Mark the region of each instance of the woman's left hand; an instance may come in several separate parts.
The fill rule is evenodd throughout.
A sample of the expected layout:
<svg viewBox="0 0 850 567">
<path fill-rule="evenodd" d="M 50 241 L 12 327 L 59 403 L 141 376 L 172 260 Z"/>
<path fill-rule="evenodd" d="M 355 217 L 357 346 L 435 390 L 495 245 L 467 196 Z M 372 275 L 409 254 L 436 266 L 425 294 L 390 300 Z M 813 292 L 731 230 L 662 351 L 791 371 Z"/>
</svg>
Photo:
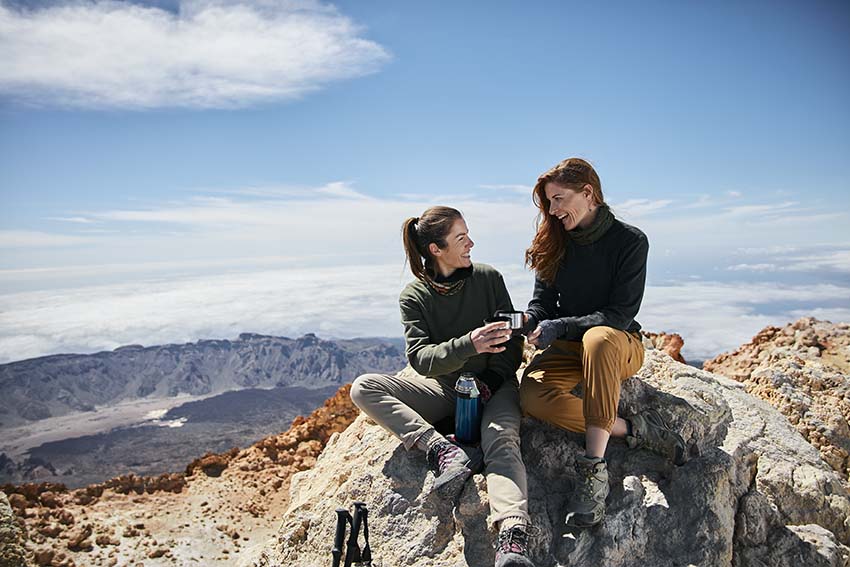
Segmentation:
<svg viewBox="0 0 850 567">
<path fill-rule="evenodd" d="M 548 347 L 560 336 L 562 331 L 561 326 L 558 321 L 552 320 L 545 320 L 540 322 L 535 330 L 527 336 L 528 342 L 540 349 L 544 349 Z"/>
</svg>

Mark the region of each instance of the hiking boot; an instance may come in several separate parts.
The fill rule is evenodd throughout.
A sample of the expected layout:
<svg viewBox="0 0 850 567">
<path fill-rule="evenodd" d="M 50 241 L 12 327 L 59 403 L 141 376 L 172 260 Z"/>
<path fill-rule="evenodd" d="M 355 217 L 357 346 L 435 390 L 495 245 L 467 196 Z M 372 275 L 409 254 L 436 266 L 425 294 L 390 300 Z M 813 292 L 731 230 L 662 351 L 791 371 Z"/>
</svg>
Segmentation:
<svg viewBox="0 0 850 567">
<path fill-rule="evenodd" d="M 601 521 L 605 512 L 605 501 L 609 491 L 607 463 L 604 459 L 580 456 L 576 458 L 575 468 L 578 476 L 575 489 L 567 507 L 567 512 L 565 522 L 567 526 L 576 527 L 589 527 L 595 525 Z"/>
<path fill-rule="evenodd" d="M 528 557 L 529 553 L 528 548 L 528 540 L 529 536 L 527 527 L 522 525 L 515 525 L 515 526 L 505 529 L 499 531 L 496 547 L 495 567 L 534 567 L 534 565 Z"/>
<path fill-rule="evenodd" d="M 629 448 L 645 448 L 668 459 L 678 466 L 683 465 L 688 459 L 687 447 L 681 435 L 667 426 L 660 414 L 654 408 L 644 411 L 629 418 L 632 426 L 632 434 L 624 437 Z"/>
<path fill-rule="evenodd" d="M 431 445 L 426 454 L 426 458 L 429 468 L 434 472 L 435 482 L 431 492 L 436 492 L 441 498 L 453 498 L 460 492 L 466 479 L 470 477 L 472 473 L 470 469 L 470 459 L 462 448 L 447 441 L 441 440 Z"/>
</svg>

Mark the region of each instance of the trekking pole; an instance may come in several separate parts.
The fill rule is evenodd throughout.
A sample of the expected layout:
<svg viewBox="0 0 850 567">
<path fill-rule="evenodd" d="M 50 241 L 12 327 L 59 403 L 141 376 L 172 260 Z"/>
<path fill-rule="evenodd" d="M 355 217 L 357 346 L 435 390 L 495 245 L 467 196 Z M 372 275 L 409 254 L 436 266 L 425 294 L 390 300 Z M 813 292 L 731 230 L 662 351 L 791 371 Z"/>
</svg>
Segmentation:
<svg viewBox="0 0 850 567">
<path fill-rule="evenodd" d="M 355 502 L 355 516 L 360 515 L 362 518 L 362 523 L 364 534 L 364 546 L 362 549 L 359 567 L 371 567 L 372 558 L 369 541 L 368 522 L 368 510 L 365 503 L 361 502 Z"/>
<path fill-rule="evenodd" d="M 341 508 L 336 509 L 337 521 L 333 547 L 332 552 L 332 567 L 339 567 L 342 554 L 342 548 L 345 536 L 346 525 L 351 523 L 352 519 L 348 510 Z"/>
<path fill-rule="evenodd" d="M 358 539 L 363 517 L 363 508 L 365 504 L 361 502 L 355 502 L 355 511 L 351 526 L 351 530 L 346 548 L 346 554 L 344 567 L 352 567 L 352 562 L 361 562 L 361 552 L 358 543 Z"/>
</svg>

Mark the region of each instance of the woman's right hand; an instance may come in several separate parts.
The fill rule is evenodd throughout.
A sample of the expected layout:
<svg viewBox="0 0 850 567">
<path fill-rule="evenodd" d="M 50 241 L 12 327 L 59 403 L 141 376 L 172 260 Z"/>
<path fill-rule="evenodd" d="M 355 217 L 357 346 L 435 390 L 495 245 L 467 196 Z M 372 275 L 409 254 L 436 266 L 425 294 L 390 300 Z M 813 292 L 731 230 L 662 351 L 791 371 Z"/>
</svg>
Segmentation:
<svg viewBox="0 0 850 567">
<path fill-rule="evenodd" d="M 512 334 L 508 322 L 496 321 L 475 329 L 471 332 L 471 338 L 477 353 L 498 353 L 505 350 L 505 346 L 496 346 L 509 340 Z"/>
</svg>

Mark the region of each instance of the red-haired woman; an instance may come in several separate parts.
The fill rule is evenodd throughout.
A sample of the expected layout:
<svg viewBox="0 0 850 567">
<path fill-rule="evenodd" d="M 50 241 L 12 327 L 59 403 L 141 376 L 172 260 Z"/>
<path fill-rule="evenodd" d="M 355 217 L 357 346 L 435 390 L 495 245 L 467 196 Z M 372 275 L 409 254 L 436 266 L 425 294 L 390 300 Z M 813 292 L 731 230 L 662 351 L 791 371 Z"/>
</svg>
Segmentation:
<svg viewBox="0 0 850 567">
<path fill-rule="evenodd" d="M 588 161 L 570 157 L 539 176 L 532 196 L 540 210 L 537 232 L 526 254 L 526 262 L 536 273 L 534 293 L 526 314 L 528 341 L 539 349 L 525 371 L 520 388 L 522 408 L 529 415 L 571 431 L 586 433 L 585 455 L 575 461 L 579 481 L 568 505 L 566 524 L 581 527 L 595 525 L 603 519 L 609 487 L 605 452 L 610 436 L 625 438 L 629 447 L 650 449 L 681 465 L 686 457 L 686 445 L 679 434 L 669 429 L 655 410 L 644 411 L 626 420 L 617 415 L 621 381 L 635 374 L 643 363 L 644 351 L 636 317 L 644 294 L 648 248 L 647 236 L 639 229 L 616 219 L 604 200 L 599 177 Z M 573 389 L 581 385 L 584 397 L 575 396 Z"/>
</svg>

